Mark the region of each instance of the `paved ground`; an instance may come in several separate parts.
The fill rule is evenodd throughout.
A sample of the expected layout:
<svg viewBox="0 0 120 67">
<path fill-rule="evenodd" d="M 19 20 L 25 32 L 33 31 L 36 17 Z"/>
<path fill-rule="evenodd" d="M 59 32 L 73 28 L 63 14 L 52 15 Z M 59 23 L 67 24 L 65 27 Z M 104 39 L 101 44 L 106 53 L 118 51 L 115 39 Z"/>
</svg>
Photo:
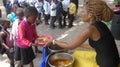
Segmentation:
<svg viewBox="0 0 120 67">
<path fill-rule="evenodd" d="M 49 28 L 48 26 L 44 25 L 44 23 L 38 26 L 37 27 L 37 31 L 39 35 L 51 35 L 55 38 L 53 39 L 59 39 L 57 40 L 68 42 L 68 43 L 72 41 L 81 31 L 83 29 L 87 26 L 87 24 L 82 22 L 81 21 L 81 9 L 82 11 L 81 7 L 82 9 L 83 0 L 79 0 L 79 9 L 78 14 L 74 23 L 74 27 L 73 27 L 69 29 L 70 28 L 58 29 L 59 28 L 54 29 L 54 30 Z M 9 61 L 6 56 L 6 55 L 1 56 L 0 54 L 0 67 L 9 67 L 9 63 L 8 65 Z M 37 54 L 37 56 L 35 60 L 34 61 L 35 67 L 39 67 L 39 65 L 41 58 L 41 54 Z M 114 7 L 113 2 L 113 0 L 105 0 L 112 9 Z M 1 3 L 1 0 L 0 2 L 0 10 L 1 8 L 3 12 L 2 13 L 2 14 L 4 18 L 6 14 L 5 13 L 4 8 Z M 116 42 L 119 46 L 120 42 L 119 41 L 116 41 Z M 29 67 L 27 66 L 29 65 L 25 66 L 25 67 Z M 41 49 L 41 47 L 38 48 Z"/>
</svg>

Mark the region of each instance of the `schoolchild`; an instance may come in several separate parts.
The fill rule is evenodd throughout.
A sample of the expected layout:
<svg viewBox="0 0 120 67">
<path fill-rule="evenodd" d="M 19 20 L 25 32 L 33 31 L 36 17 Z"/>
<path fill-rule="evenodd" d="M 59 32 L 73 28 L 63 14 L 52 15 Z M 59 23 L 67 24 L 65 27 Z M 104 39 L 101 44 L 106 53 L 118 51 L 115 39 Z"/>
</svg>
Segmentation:
<svg viewBox="0 0 120 67">
<path fill-rule="evenodd" d="M 10 40 L 10 34 L 8 30 L 6 29 L 10 28 L 10 21 L 9 20 L 4 18 L 0 18 L 0 54 L 5 54 L 3 53 L 7 54 L 8 59 L 9 57 L 10 63 L 10 67 L 14 67 L 14 57 L 13 44 L 13 40 Z"/>
<path fill-rule="evenodd" d="M 18 27 L 18 32 L 16 44 L 17 46 L 15 56 L 15 60 L 20 61 L 21 61 L 21 67 L 23 67 L 23 65 L 30 64 L 30 67 L 34 67 L 33 61 L 35 57 L 35 55 L 33 51 L 32 46 L 36 46 L 36 44 L 31 41 L 36 40 L 34 39 L 38 38 L 38 36 L 36 32 L 35 22 L 38 15 L 38 13 L 35 7 L 26 7 L 24 12 L 25 18 L 26 19 L 22 20 Z"/>
</svg>

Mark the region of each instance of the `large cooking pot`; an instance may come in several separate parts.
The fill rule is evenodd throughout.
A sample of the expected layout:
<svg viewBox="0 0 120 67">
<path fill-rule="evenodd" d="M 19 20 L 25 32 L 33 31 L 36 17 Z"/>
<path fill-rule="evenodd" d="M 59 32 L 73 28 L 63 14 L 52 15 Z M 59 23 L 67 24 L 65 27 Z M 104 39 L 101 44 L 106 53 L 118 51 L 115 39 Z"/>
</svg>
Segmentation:
<svg viewBox="0 0 120 67">
<path fill-rule="evenodd" d="M 50 45 L 49 47 L 48 45 L 48 50 L 52 53 L 65 52 L 67 52 L 67 50 L 58 46 L 59 45 Z"/>
<path fill-rule="evenodd" d="M 50 56 L 49 55 L 48 62 L 49 66 L 52 67 L 72 67 L 73 63 L 74 63 L 74 59 L 73 56 L 67 53 L 56 53 L 54 54 Z"/>
</svg>

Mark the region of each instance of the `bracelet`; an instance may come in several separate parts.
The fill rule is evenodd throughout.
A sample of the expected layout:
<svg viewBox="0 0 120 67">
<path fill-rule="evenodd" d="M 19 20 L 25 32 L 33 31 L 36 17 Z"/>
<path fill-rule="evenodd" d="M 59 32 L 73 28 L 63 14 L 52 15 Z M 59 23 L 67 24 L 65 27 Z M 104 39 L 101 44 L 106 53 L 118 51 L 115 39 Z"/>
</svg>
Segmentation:
<svg viewBox="0 0 120 67">
<path fill-rule="evenodd" d="M 55 45 L 55 40 L 52 41 L 53 45 Z"/>
</svg>

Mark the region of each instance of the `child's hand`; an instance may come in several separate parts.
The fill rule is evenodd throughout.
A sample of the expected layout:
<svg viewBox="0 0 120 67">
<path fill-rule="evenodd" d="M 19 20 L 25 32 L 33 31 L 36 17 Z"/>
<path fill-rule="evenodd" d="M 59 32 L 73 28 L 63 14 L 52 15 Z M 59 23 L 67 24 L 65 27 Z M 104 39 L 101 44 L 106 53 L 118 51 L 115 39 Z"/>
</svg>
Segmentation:
<svg viewBox="0 0 120 67">
<path fill-rule="evenodd" d="M 32 46 L 37 46 L 37 44 L 36 43 L 32 43 Z"/>
<path fill-rule="evenodd" d="M 14 51 L 13 48 L 10 48 L 9 51 L 11 53 L 15 52 Z"/>
</svg>

